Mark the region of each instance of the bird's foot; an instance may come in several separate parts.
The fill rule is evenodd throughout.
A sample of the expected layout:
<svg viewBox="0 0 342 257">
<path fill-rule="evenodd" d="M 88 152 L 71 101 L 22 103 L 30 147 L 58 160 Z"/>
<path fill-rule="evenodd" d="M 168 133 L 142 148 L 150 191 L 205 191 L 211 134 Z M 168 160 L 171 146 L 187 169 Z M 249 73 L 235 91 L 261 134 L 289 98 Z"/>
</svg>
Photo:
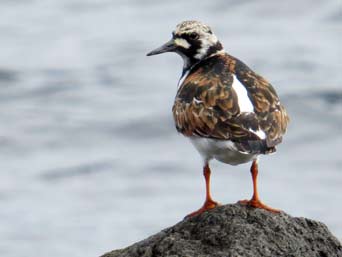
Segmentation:
<svg viewBox="0 0 342 257">
<path fill-rule="evenodd" d="M 251 206 L 255 208 L 259 208 L 262 209 L 275 213 L 279 213 L 282 211 L 278 209 L 275 209 L 266 205 L 259 200 L 257 199 L 253 199 L 253 198 L 250 200 L 242 200 L 238 201 L 238 203 L 244 205 Z"/>
<path fill-rule="evenodd" d="M 186 216 L 185 219 L 188 218 L 193 217 L 202 213 L 209 210 L 214 208 L 220 205 L 220 204 L 212 200 L 207 200 L 199 210 L 198 208 L 198 210 L 191 213 Z"/>
</svg>

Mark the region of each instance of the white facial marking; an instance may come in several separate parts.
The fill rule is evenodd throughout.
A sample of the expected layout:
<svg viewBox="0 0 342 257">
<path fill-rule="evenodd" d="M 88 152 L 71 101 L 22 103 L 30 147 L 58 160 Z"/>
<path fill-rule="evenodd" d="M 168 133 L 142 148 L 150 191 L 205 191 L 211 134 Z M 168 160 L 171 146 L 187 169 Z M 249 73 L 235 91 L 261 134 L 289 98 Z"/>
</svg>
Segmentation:
<svg viewBox="0 0 342 257">
<path fill-rule="evenodd" d="M 213 34 L 209 26 L 197 21 L 184 21 L 177 25 L 175 30 L 173 31 L 173 35 L 177 37 L 175 40 L 175 45 L 181 46 L 182 48 L 189 49 L 192 47 L 191 42 L 192 42 L 182 35 L 190 35 L 195 32 L 199 36 L 196 40 L 200 42 L 196 42 L 196 53 L 191 52 L 192 56 L 188 56 L 190 53 L 182 53 L 182 51 L 176 52 L 183 58 L 184 62 L 183 69 L 186 70 L 190 68 L 197 61 L 203 60 L 203 59 L 208 57 L 208 51 L 210 47 L 216 45 L 218 41 L 217 37 Z M 216 52 L 211 54 L 211 56 L 218 53 Z"/>
<path fill-rule="evenodd" d="M 238 99 L 238 103 L 240 111 L 241 112 L 254 112 L 254 108 L 251 101 L 248 96 L 246 88 L 244 87 L 238 79 L 234 73 L 233 78 L 233 82 L 232 86 L 237 95 Z"/>
<path fill-rule="evenodd" d="M 204 36 L 206 37 L 202 37 L 200 38 L 201 42 L 201 48 L 197 50 L 199 51 L 197 53 L 194 57 L 197 59 L 201 59 L 205 56 L 206 56 L 208 50 L 211 46 L 215 45 L 218 41 L 217 37 L 215 35 L 211 34 L 208 34 Z"/>
<path fill-rule="evenodd" d="M 180 46 L 186 49 L 190 48 L 191 45 L 189 44 L 187 40 L 180 38 L 176 38 L 178 39 L 174 39 L 176 40 L 174 41 L 177 46 Z"/>
</svg>

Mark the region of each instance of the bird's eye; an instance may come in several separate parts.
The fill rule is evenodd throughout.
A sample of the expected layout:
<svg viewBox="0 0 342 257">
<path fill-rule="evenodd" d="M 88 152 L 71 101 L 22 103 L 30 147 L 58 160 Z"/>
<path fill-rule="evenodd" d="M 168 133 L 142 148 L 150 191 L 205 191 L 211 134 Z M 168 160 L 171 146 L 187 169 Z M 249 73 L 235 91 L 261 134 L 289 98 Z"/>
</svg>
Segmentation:
<svg viewBox="0 0 342 257">
<path fill-rule="evenodd" d="M 193 40 L 195 40 L 199 38 L 199 35 L 195 32 L 193 32 L 189 34 L 189 38 Z"/>
</svg>

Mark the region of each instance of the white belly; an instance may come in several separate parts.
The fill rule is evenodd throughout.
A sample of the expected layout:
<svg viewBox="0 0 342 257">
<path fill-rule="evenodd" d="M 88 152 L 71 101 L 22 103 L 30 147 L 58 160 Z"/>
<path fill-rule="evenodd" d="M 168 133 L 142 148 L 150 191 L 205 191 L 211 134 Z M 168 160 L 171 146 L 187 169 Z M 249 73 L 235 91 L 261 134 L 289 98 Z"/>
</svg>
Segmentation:
<svg viewBox="0 0 342 257">
<path fill-rule="evenodd" d="M 214 158 L 215 159 L 222 162 L 233 165 L 236 165 L 248 162 L 258 157 L 254 154 L 245 153 L 238 151 L 234 145 L 234 143 L 228 140 L 222 141 L 224 140 L 219 140 L 206 138 L 196 137 L 194 136 L 189 138 L 191 142 L 199 152 L 206 162 Z"/>
</svg>

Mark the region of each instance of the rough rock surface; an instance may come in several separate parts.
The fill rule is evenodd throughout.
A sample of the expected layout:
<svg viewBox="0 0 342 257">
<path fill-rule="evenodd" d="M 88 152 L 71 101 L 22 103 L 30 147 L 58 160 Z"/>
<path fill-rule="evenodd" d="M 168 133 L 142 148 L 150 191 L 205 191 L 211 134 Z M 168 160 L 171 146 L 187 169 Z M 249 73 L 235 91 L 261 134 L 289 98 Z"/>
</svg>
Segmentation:
<svg viewBox="0 0 342 257">
<path fill-rule="evenodd" d="M 234 204 L 236 205 L 229 205 L 221 206 L 192 218 L 187 219 L 148 238 L 132 245 L 124 249 L 115 250 L 104 255 L 101 257 L 224 257 L 326 257 L 342 257 L 342 250 L 341 243 L 331 234 L 326 226 L 320 222 L 314 221 L 309 219 L 292 217 L 285 213 L 276 214 L 261 210 Z"/>
</svg>

